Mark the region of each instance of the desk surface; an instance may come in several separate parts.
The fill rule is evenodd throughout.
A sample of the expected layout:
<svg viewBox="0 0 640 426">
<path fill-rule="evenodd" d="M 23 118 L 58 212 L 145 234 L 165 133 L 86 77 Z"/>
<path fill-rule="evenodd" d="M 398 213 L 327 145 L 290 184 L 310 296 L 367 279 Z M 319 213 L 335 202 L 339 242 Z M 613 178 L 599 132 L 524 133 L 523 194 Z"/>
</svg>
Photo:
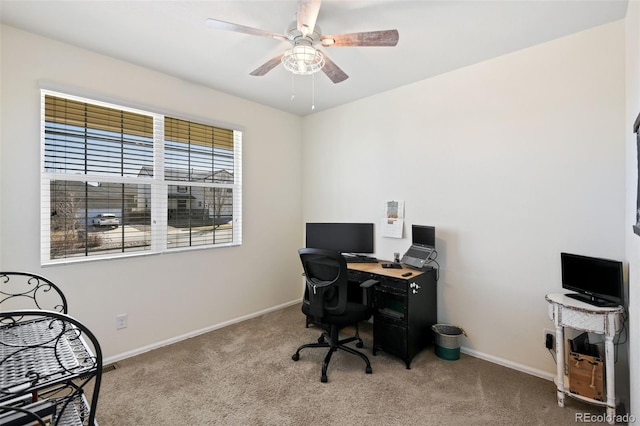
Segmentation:
<svg viewBox="0 0 640 426">
<path fill-rule="evenodd" d="M 351 270 L 372 273 L 402 279 L 410 279 L 424 273 L 424 271 L 414 269 L 402 266 L 404 267 L 402 269 L 390 268 L 383 268 L 381 265 L 385 263 L 392 263 L 389 261 L 379 261 L 376 263 L 348 263 L 346 267 Z M 412 272 L 410 276 L 403 277 L 402 275 L 408 272 Z"/>
</svg>

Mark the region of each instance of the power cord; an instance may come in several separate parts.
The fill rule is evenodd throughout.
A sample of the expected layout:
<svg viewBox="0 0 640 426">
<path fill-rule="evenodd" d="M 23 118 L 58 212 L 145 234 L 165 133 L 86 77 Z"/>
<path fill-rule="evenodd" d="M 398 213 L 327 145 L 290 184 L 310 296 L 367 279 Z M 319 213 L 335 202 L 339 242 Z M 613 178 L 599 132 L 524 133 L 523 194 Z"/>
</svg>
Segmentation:
<svg viewBox="0 0 640 426">
<path fill-rule="evenodd" d="M 436 260 L 438 254 L 436 250 L 434 250 L 430 256 L 429 260 L 428 258 L 426 264 L 426 265 L 430 265 L 428 264 L 435 263 L 437 266 L 437 268 L 434 268 L 436 272 L 436 281 L 440 280 L 439 279 L 439 269 L 440 265 L 439 264 Z"/>
<path fill-rule="evenodd" d="M 629 335 L 627 325 L 627 315 L 626 308 L 623 307 L 623 310 L 621 314 L 622 321 L 622 325 L 620 333 L 616 337 L 617 340 L 614 341 L 614 363 L 617 363 L 618 357 L 618 347 L 619 345 L 627 343 Z M 624 340 L 620 341 L 623 335 L 624 333 Z"/>
</svg>

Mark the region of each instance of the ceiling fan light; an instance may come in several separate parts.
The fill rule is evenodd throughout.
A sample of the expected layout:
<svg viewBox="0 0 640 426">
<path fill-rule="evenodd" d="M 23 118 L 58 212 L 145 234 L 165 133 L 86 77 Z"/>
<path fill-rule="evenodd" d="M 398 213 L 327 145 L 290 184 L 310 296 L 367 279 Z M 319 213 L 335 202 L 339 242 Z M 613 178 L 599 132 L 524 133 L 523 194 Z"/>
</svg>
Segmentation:
<svg viewBox="0 0 640 426">
<path fill-rule="evenodd" d="M 324 57 L 321 52 L 311 46 L 305 45 L 297 45 L 284 52 L 281 60 L 285 68 L 292 73 L 300 75 L 309 75 L 321 70 L 325 63 Z"/>
</svg>

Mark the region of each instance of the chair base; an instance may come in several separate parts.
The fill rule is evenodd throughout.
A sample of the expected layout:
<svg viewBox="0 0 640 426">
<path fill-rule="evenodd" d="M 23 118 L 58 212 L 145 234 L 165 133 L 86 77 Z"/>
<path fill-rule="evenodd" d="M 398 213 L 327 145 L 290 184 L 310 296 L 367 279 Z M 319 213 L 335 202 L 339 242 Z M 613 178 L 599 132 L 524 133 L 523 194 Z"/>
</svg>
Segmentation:
<svg viewBox="0 0 640 426">
<path fill-rule="evenodd" d="M 364 344 L 359 334 L 359 323 L 352 324 L 355 328 L 355 336 L 348 339 L 345 339 L 338 343 L 342 343 L 342 344 L 357 340 L 356 347 L 360 348 L 364 348 Z M 317 324 L 312 321 L 309 316 L 306 319 L 305 328 L 307 328 L 311 325 L 316 325 L 322 328 L 322 324 Z M 318 342 L 323 342 L 325 339 L 325 332 L 319 337 Z"/>
<path fill-rule="evenodd" d="M 360 357 L 366 364 L 365 370 L 366 374 L 372 374 L 372 370 L 370 362 L 367 356 L 360 352 L 346 345 L 346 344 L 355 341 L 359 342 L 355 345 L 358 347 L 363 347 L 362 339 L 358 335 L 344 339 L 338 340 L 337 336 L 338 332 L 333 326 L 329 334 L 327 331 L 322 333 L 317 343 L 302 344 L 292 356 L 293 361 L 298 361 L 300 356 L 300 350 L 307 348 L 329 348 L 323 362 L 321 377 L 321 382 L 325 383 L 328 381 L 327 372 L 329 363 L 334 352 L 335 352 L 339 349 Z"/>
</svg>

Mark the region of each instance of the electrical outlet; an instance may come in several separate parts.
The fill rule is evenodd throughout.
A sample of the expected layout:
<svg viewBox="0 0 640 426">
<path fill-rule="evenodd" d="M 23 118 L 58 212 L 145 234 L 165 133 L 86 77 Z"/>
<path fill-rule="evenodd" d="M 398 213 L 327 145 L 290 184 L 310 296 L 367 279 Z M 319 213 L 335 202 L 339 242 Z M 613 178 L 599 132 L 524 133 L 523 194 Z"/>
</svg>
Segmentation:
<svg viewBox="0 0 640 426">
<path fill-rule="evenodd" d="M 555 334 L 555 330 L 545 329 L 543 330 L 544 334 L 544 344 L 547 349 L 552 349 L 554 346 Z"/>
<path fill-rule="evenodd" d="M 116 316 L 116 329 L 123 329 L 127 327 L 127 315 L 125 314 L 121 314 Z"/>
</svg>

